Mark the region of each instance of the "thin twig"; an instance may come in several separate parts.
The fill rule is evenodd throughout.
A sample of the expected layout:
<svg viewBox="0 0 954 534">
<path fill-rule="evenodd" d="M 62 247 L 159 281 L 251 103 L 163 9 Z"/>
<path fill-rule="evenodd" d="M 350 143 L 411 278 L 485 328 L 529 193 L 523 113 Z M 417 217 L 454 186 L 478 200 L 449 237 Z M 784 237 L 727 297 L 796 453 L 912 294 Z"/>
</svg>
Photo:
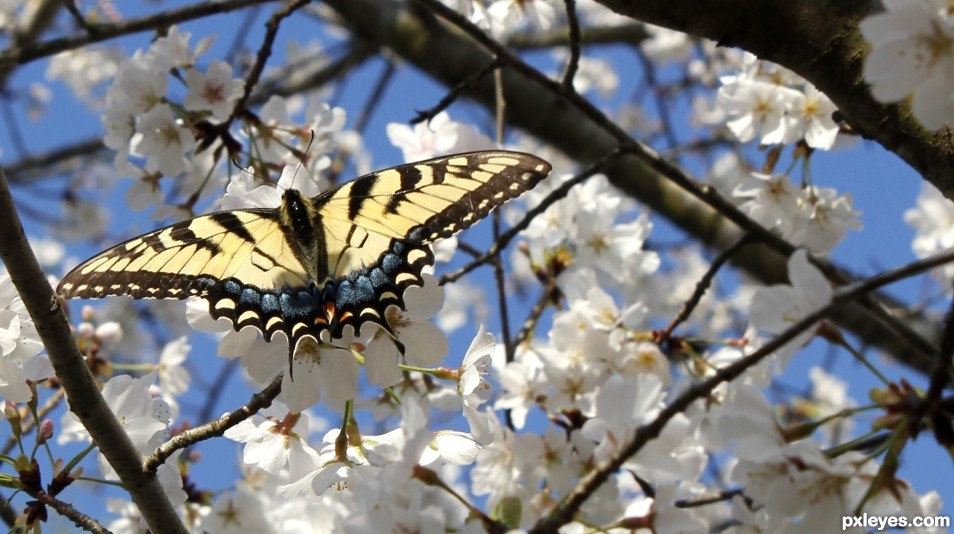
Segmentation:
<svg viewBox="0 0 954 534">
<path fill-rule="evenodd" d="M 29 155 L 5 167 L 9 183 L 16 184 L 43 179 L 55 178 L 61 171 L 52 170 L 48 167 L 62 165 L 62 172 L 75 171 L 79 165 L 77 161 L 80 158 L 88 158 L 102 152 L 104 147 L 101 136 L 99 136 L 56 148 L 40 154 Z"/>
<path fill-rule="evenodd" d="M 198 421 L 204 421 L 211 418 L 219 399 L 226 390 L 225 385 L 228 381 L 229 377 L 233 374 L 239 363 L 239 359 L 228 359 L 222 367 L 216 377 L 211 383 L 211 387 L 207 388 L 208 393 L 198 414 Z"/>
<path fill-rule="evenodd" d="M 505 350 L 505 357 L 507 362 L 512 362 L 514 358 L 515 345 L 510 328 L 509 312 L 507 302 L 504 267 L 498 255 L 491 263 L 494 271 L 500 317 L 501 329 Z M 499 239 L 500 229 L 500 219 L 499 212 L 494 212 L 493 221 L 493 230 L 495 241 Z"/>
<path fill-rule="evenodd" d="M 36 500 L 53 509 L 59 514 L 73 522 L 78 527 L 87 531 L 99 534 L 111 534 L 111 532 L 93 518 L 79 511 L 73 506 L 54 497 L 43 491 L 40 491 L 32 495 Z"/>
<path fill-rule="evenodd" d="M 579 21 L 576 9 L 576 0 L 564 0 L 567 18 L 569 34 L 570 57 L 567 63 L 562 82 L 563 90 L 570 91 L 575 91 L 573 84 L 574 78 L 578 70 L 581 53 L 581 34 Z"/>
<path fill-rule="evenodd" d="M 260 410 L 269 407 L 281 390 L 282 377 L 278 376 L 260 392 L 254 394 L 246 404 L 214 421 L 181 432 L 159 447 L 148 457 L 143 460 L 142 467 L 144 471 L 152 473 L 177 451 L 209 438 L 223 435 L 225 431 L 250 417 Z"/>
<path fill-rule="evenodd" d="M 0 494 L 0 514 L 0 518 L 7 527 L 10 534 L 23 534 L 24 530 L 20 528 L 15 529 L 14 526 L 20 514 L 13 506 L 10 497 Z"/>
<path fill-rule="evenodd" d="M 943 325 L 943 331 L 934 369 L 930 376 L 928 389 L 923 399 L 915 410 L 915 414 L 911 419 L 911 426 L 910 430 L 912 437 L 916 437 L 921 427 L 922 420 L 926 415 L 932 421 L 936 439 L 946 447 L 954 446 L 954 430 L 949 417 L 944 416 L 941 412 L 941 399 L 944 389 L 948 384 L 954 356 L 954 300 L 953 298 L 950 307 L 945 317 Z"/>
<path fill-rule="evenodd" d="M 737 495 L 743 496 L 744 488 L 737 488 L 735 489 L 719 491 L 715 493 L 709 493 L 689 498 L 679 499 L 674 502 L 674 506 L 678 508 L 693 508 L 730 500 Z"/>
<path fill-rule="evenodd" d="M 28 151 L 24 142 L 17 118 L 12 109 L 11 98 L 4 98 L 0 104 L 0 109 L 2 113 L 8 134 L 10 145 L 14 152 L 18 156 L 23 157 Z"/>
<path fill-rule="evenodd" d="M 637 46 L 649 36 L 645 25 L 640 23 L 625 23 L 618 26 L 581 28 L 580 39 L 581 44 L 592 45 L 611 45 L 626 44 Z M 567 29 L 559 27 L 544 31 L 540 31 L 517 33 L 507 38 L 506 44 L 509 48 L 530 50 L 535 49 L 549 49 L 561 46 L 570 46 L 570 33 Z"/>
<path fill-rule="evenodd" d="M 674 132 L 675 130 L 671 116 L 670 109 L 663 100 L 657 86 L 656 70 L 655 65 L 640 48 L 636 48 L 636 55 L 642 65 L 644 77 L 647 85 L 650 90 L 650 95 L 656 105 L 656 109 L 659 119 L 662 124 L 662 132 L 668 146 L 666 150 L 670 151 L 674 150 L 679 146 L 679 142 L 676 138 Z"/>
<path fill-rule="evenodd" d="M 33 45 L 46 30 L 54 25 L 61 6 L 61 0 L 39 0 L 30 5 L 29 9 L 24 10 L 23 17 L 17 17 L 16 21 L 7 28 L 5 32 L 9 37 L 7 51 L 16 51 Z M 0 92 L 5 92 L 9 79 L 15 69 L 13 64 L 6 64 L 0 60 Z M 0 53 L 0 58 L 4 55 Z"/>
<path fill-rule="evenodd" d="M 373 113 L 381 104 L 385 91 L 393 80 L 396 69 L 395 61 L 387 61 L 385 68 L 379 77 L 366 103 L 362 106 L 360 114 L 354 124 L 353 129 L 355 132 L 363 134 L 368 124 Z"/>
<path fill-rule="evenodd" d="M 540 296 L 533 308 L 529 311 L 528 316 L 514 340 L 514 345 L 518 346 L 524 343 L 530 336 L 543 313 L 552 302 L 553 295 L 552 294 L 556 287 L 556 276 L 550 276 L 544 285 Z"/>
<path fill-rule="evenodd" d="M 145 31 L 153 31 L 157 28 L 164 27 L 200 18 L 234 11 L 253 5 L 275 1 L 273 0 L 232 0 L 228 2 L 203 2 L 176 9 L 114 23 L 95 24 L 93 32 L 84 32 L 61 38 L 54 39 L 29 46 L 10 48 L 0 54 L 0 70 L 24 64 L 65 51 L 75 49 L 88 44 L 100 42 L 117 37 Z"/>
<path fill-rule="evenodd" d="M 79 10 L 74 0 L 67 0 L 63 2 L 66 9 L 80 28 L 88 32 L 95 32 L 95 28 L 91 26 Z"/>
<path fill-rule="evenodd" d="M 706 292 L 715 276 L 719 270 L 738 250 L 751 243 L 752 239 L 749 234 L 744 234 L 742 237 L 721 253 L 714 259 L 708 270 L 698 282 L 691 297 L 683 304 L 677 315 L 668 326 L 661 331 L 658 337 L 662 340 L 669 338 L 676 327 L 683 322 L 687 320 Z"/>
<path fill-rule="evenodd" d="M 493 60 L 481 69 L 467 77 L 450 89 L 450 90 L 436 105 L 429 109 L 419 112 L 409 123 L 416 124 L 426 121 L 430 121 L 438 114 L 446 109 L 461 96 L 462 93 L 474 85 L 482 79 L 489 73 L 497 69 L 500 64 L 497 60 Z"/>
<path fill-rule="evenodd" d="M 266 24 L 266 33 L 257 54 L 255 63 L 247 75 L 243 94 L 235 104 L 231 115 L 224 123 L 224 129 L 227 130 L 229 126 L 245 109 L 254 89 L 257 85 L 272 51 L 272 48 L 282 21 L 296 11 L 308 3 L 308 0 L 297 0 L 287 4 L 275 12 Z"/>
</svg>

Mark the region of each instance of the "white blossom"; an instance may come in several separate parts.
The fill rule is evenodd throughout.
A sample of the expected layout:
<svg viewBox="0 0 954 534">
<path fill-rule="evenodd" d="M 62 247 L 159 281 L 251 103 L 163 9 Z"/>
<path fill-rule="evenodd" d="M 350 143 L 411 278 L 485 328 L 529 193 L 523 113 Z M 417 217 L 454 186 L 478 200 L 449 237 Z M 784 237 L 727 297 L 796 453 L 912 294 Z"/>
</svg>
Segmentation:
<svg viewBox="0 0 954 534">
<path fill-rule="evenodd" d="M 807 251 L 799 248 L 789 259 L 788 264 L 790 285 L 777 285 L 758 289 L 753 297 L 750 313 L 752 324 L 757 328 L 768 333 L 775 334 L 781 333 L 810 314 L 829 304 L 834 293 L 831 285 L 822 273 L 808 261 Z M 788 357 L 810 340 L 814 333 L 813 327 L 809 327 L 801 332 L 780 349 L 778 353 L 782 357 L 783 367 Z"/>
<path fill-rule="evenodd" d="M 950 81 L 954 75 L 954 21 L 944 0 L 887 0 L 883 3 L 886 10 L 870 16 L 860 23 L 861 34 L 871 43 L 872 48 L 865 61 L 864 76 L 871 83 L 873 95 L 880 100 L 890 103 L 912 95 L 912 109 L 916 118 L 929 129 L 937 129 L 954 120 L 954 103 L 949 96 Z"/>
<path fill-rule="evenodd" d="M 405 162 L 413 162 L 451 153 L 495 148 L 490 140 L 476 132 L 471 126 L 451 120 L 450 115 L 442 111 L 429 121 L 418 123 L 413 128 L 404 124 L 394 123 L 387 124 L 387 135 L 392 144 L 401 149 Z"/>
<path fill-rule="evenodd" d="M 189 90 L 184 99 L 183 104 L 186 110 L 204 110 L 211 111 L 214 117 L 221 121 L 226 120 L 231 113 L 235 102 L 241 97 L 244 87 L 244 80 L 238 79 L 232 79 L 232 67 L 228 63 L 220 61 L 212 61 L 204 74 L 194 68 L 187 69 L 185 79 Z"/>
<path fill-rule="evenodd" d="M 47 357 L 37 355 L 43 348 L 34 324 L 9 276 L 0 271 L 0 398 L 16 402 L 26 402 L 32 399 L 33 394 L 26 380 L 38 381 L 53 375 L 53 370 Z"/>
</svg>

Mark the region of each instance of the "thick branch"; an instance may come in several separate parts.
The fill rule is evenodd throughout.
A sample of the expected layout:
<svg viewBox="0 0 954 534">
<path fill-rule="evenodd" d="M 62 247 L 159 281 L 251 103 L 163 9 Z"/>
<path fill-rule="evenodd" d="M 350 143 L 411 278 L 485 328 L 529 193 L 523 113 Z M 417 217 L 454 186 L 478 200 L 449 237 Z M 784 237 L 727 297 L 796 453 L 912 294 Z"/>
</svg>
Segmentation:
<svg viewBox="0 0 954 534">
<path fill-rule="evenodd" d="M 71 411 L 77 415 L 102 453 L 114 469 L 153 532 L 186 533 L 185 529 L 155 476 L 142 470 L 140 455 L 104 400 L 94 379 L 77 348 L 59 302 L 33 254 L 17 215 L 4 174 L 0 168 L 0 220 L 5 221 L 0 227 L 0 256 L 42 340 L 58 378 L 67 394 Z"/>
<path fill-rule="evenodd" d="M 715 40 L 721 45 L 739 47 L 791 69 L 811 82 L 832 99 L 854 129 L 898 155 L 949 198 L 954 198 L 954 146 L 950 130 L 927 131 L 913 118 L 908 105 L 885 105 L 875 100 L 861 73 L 868 46 L 857 29 L 859 22 L 878 8 L 880 2 L 869 0 L 852 0 L 833 2 L 817 0 L 598 0 L 616 12 L 641 21 L 663 26 Z"/>
</svg>

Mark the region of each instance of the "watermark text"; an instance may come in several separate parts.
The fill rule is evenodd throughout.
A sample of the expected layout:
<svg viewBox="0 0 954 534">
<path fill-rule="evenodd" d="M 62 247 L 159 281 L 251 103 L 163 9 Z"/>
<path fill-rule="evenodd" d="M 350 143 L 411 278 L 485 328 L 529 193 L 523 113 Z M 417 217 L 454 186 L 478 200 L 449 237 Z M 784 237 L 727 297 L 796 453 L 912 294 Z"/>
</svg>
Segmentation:
<svg viewBox="0 0 954 534">
<path fill-rule="evenodd" d="M 951 524 L 951 520 L 950 516 L 916 516 L 910 517 L 904 516 L 870 515 L 866 512 L 860 516 L 842 516 L 842 531 L 846 531 L 850 528 L 873 528 L 881 531 L 891 528 L 905 528 L 909 527 L 918 528 L 950 528 Z"/>
</svg>

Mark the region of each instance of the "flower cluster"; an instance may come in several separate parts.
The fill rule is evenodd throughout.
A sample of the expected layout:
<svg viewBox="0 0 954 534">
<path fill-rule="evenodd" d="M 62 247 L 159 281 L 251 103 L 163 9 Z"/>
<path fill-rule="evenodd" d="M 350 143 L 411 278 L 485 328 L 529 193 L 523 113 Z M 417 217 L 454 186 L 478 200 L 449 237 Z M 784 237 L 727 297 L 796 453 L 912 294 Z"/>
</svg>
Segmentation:
<svg viewBox="0 0 954 534">
<path fill-rule="evenodd" d="M 156 376 L 153 372 L 137 379 L 127 375 L 118 375 L 110 379 L 102 389 L 103 397 L 128 435 L 134 447 L 142 454 L 150 454 L 170 437 L 169 426 L 172 419 L 171 409 L 165 401 L 154 397 L 150 390 L 155 384 Z M 187 497 L 182 485 L 182 479 L 177 466 L 179 451 L 165 461 L 159 468 L 156 475 L 163 489 L 172 503 L 178 505 L 184 503 Z M 73 412 L 67 412 L 62 419 L 62 428 L 57 437 L 58 443 L 63 444 L 73 441 L 89 442 L 91 439 L 88 432 Z M 108 480 L 119 480 L 118 476 L 104 456 L 99 453 L 99 464 L 102 475 Z"/>
<path fill-rule="evenodd" d="M 826 150 L 834 145 L 839 129 L 832 116 L 836 108 L 829 98 L 819 91 L 814 86 L 787 69 L 747 56 L 740 73 L 722 77 L 716 103 L 726 115 L 728 128 L 742 143 L 758 138 L 763 145 L 790 144 L 803 140 L 809 147 Z"/>
<path fill-rule="evenodd" d="M 25 308 L 21 299 L 9 276 L 0 270 L 0 397 L 13 402 L 26 402 L 32 399 L 33 395 L 27 381 L 40 381 L 54 374 L 47 357 L 38 355 L 43 348 L 33 322 Z"/>
<path fill-rule="evenodd" d="M 806 247 L 816 252 L 824 254 L 830 253 L 845 237 L 849 229 L 860 230 L 859 212 L 852 209 L 852 198 L 850 193 L 839 195 L 835 189 L 813 186 L 795 187 L 786 174 L 774 174 L 770 175 L 752 172 L 746 179 L 742 179 L 733 192 L 734 196 L 741 202 L 740 208 L 755 221 L 779 234 L 794 245 Z"/>
</svg>

